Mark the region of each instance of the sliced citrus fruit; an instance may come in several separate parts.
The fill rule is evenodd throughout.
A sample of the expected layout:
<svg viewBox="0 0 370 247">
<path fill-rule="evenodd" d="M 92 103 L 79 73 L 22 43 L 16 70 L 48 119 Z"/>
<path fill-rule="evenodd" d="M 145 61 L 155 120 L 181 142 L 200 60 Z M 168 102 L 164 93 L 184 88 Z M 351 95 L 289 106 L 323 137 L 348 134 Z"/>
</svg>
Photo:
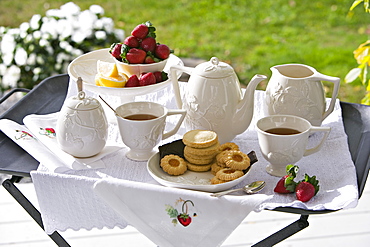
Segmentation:
<svg viewBox="0 0 370 247">
<path fill-rule="evenodd" d="M 97 69 L 98 73 L 95 78 L 96 85 L 100 86 L 111 87 L 124 87 L 128 79 L 127 75 L 120 73 L 119 72 L 115 63 L 111 63 L 99 60 L 97 62 Z"/>
<path fill-rule="evenodd" d="M 97 63 L 97 72 L 103 76 L 106 77 L 118 77 L 119 75 L 117 67 L 115 63 L 106 62 L 104 61 L 98 60 Z"/>
</svg>

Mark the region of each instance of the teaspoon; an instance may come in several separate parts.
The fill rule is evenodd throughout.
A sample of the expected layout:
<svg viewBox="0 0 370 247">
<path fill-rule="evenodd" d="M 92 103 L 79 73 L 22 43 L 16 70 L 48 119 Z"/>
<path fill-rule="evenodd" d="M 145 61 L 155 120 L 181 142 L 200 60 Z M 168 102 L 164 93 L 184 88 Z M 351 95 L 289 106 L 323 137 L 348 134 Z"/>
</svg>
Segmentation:
<svg viewBox="0 0 370 247">
<path fill-rule="evenodd" d="M 247 194 L 253 194 L 258 192 L 262 190 L 265 186 L 265 181 L 256 181 L 249 184 L 248 184 L 241 188 L 224 191 L 216 193 L 211 194 L 211 196 L 215 197 L 219 197 L 230 193 L 242 190 Z"/>
</svg>

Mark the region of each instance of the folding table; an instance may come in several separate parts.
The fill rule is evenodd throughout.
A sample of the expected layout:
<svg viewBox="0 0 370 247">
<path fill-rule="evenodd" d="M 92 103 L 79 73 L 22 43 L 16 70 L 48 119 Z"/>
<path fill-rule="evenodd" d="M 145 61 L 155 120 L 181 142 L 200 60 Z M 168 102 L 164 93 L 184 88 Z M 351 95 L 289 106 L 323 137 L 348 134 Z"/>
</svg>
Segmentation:
<svg viewBox="0 0 370 247">
<path fill-rule="evenodd" d="M 370 106 L 343 102 L 340 102 L 342 111 L 345 130 L 348 136 L 348 140 L 351 156 L 356 168 L 359 196 L 362 194 L 370 167 Z M 69 82 L 69 78 L 67 74 L 47 78 L 34 88 L 2 115 L 0 117 L 10 119 L 18 123 L 22 124 L 22 120 L 26 115 L 33 114 L 46 114 L 59 111 L 65 99 L 67 93 Z M 43 229 L 43 225 L 40 213 L 18 189 L 15 184 L 25 177 L 30 177 L 30 172 L 37 169 L 39 164 L 35 159 L 21 148 L 0 131 L 0 153 L 3 154 L 0 163 L 0 173 L 11 175 L 11 179 L 6 179 L 2 184 L 5 188 Z M 334 212 L 330 210 L 318 211 L 313 211 L 287 207 L 285 208 L 282 207 L 273 209 L 276 211 L 296 214 L 301 215 L 299 219 L 286 227 L 253 246 L 271 246 L 285 239 L 308 226 L 308 216 L 312 214 L 320 214 Z M 70 246 L 57 231 L 48 236 L 59 246 Z M 21 89 L 14 89 L 7 95 L 0 99 L 0 104 L 6 100 L 10 95 L 16 92 L 27 92 L 27 90 Z"/>
</svg>

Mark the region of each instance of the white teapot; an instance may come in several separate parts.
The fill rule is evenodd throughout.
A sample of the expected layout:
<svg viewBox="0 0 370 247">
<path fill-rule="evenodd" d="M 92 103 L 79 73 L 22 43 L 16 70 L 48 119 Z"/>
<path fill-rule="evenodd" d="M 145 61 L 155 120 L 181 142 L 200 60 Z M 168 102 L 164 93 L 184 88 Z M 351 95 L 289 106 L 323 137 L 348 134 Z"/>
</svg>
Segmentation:
<svg viewBox="0 0 370 247">
<path fill-rule="evenodd" d="M 245 131 L 249 126 L 253 116 L 254 104 L 254 93 L 258 83 L 265 79 L 267 76 L 259 75 L 254 76 L 243 95 L 238 78 L 232 67 L 224 62 L 220 62 L 218 58 L 212 57 L 210 61 L 200 64 L 194 68 L 175 65 L 171 66 L 170 70 L 176 101 L 178 108 L 187 110 L 187 114 L 184 121 L 187 130 L 199 129 L 203 129 L 215 131 L 218 135 L 220 143 L 231 142 L 235 136 Z M 182 100 L 177 77 L 177 70 L 190 74 L 190 77 Z"/>
<path fill-rule="evenodd" d="M 340 78 L 324 75 L 318 72 L 313 68 L 309 66 L 301 64 L 285 64 L 271 67 L 272 75 L 266 88 L 265 109 L 266 115 L 286 114 L 298 116 L 307 119 L 313 126 L 320 126 L 322 122 L 333 110 L 335 105 L 335 101 L 338 94 L 340 83 Z M 326 110 L 326 101 L 324 89 L 321 81 L 326 81 L 334 83 L 334 86 L 331 100 L 328 108 Z"/>
<path fill-rule="evenodd" d="M 76 157 L 81 157 L 81 158 L 93 156 L 99 153 L 104 147 L 106 143 L 108 131 L 108 125 L 105 113 L 99 101 L 91 97 L 85 97 L 85 92 L 82 91 L 82 79 L 79 78 L 77 82 L 79 86 L 79 94 L 70 98 L 65 101 L 59 114 L 56 130 L 56 135 L 59 146 L 62 150 Z"/>
</svg>

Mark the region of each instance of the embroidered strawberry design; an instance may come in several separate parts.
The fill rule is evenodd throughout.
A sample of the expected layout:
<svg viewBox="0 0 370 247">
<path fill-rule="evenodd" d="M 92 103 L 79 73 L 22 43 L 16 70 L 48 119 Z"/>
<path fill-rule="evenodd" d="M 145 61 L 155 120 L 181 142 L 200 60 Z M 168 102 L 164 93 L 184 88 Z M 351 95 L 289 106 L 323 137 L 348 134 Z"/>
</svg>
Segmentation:
<svg viewBox="0 0 370 247">
<path fill-rule="evenodd" d="M 14 130 L 18 133 L 19 132 L 21 133 L 20 136 L 15 136 L 15 139 L 18 140 L 24 138 L 31 137 L 29 138 L 35 139 L 31 134 L 25 131 L 18 130 Z"/>
<path fill-rule="evenodd" d="M 166 205 L 166 209 L 167 213 L 170 217 L 171 218 L 173 218 L 172 223 L 176 226 L 178 222 L 183 226 L 186 227 L 192 222 L 192 218 L 190 216 L 188 212 L 188 203 L 191 203 L 193 207 L 194 205 L 194 203 L 190 200 L 188 200 L 184 201 L 184 200 L 180 198 L 181 199 L 176 202 L 183 202 L 182 207 L 182 212 L 180 213 L 178 213 L 177 209 L 176 209 L 170 205 Z M 195 213 L 193 213 L 193 217 L 195 217 L 198 215 Z"/>
<path fill-rule="evenodd" d="M 185 227 L 189 225 L 191 223 L 192 219 L 189 215 L 188 212 L 188 206 L 187 204 L 188 202 L 192 204 L 192 206 L 194 206 L 193 202 L 191 200 L 187 200 L 183 203 L 182 208 L 182 213 L 177 216 L 178 221 Z M 185 207 L 185 212 L 184 209 L 184 205 Z"/>
</svg>

